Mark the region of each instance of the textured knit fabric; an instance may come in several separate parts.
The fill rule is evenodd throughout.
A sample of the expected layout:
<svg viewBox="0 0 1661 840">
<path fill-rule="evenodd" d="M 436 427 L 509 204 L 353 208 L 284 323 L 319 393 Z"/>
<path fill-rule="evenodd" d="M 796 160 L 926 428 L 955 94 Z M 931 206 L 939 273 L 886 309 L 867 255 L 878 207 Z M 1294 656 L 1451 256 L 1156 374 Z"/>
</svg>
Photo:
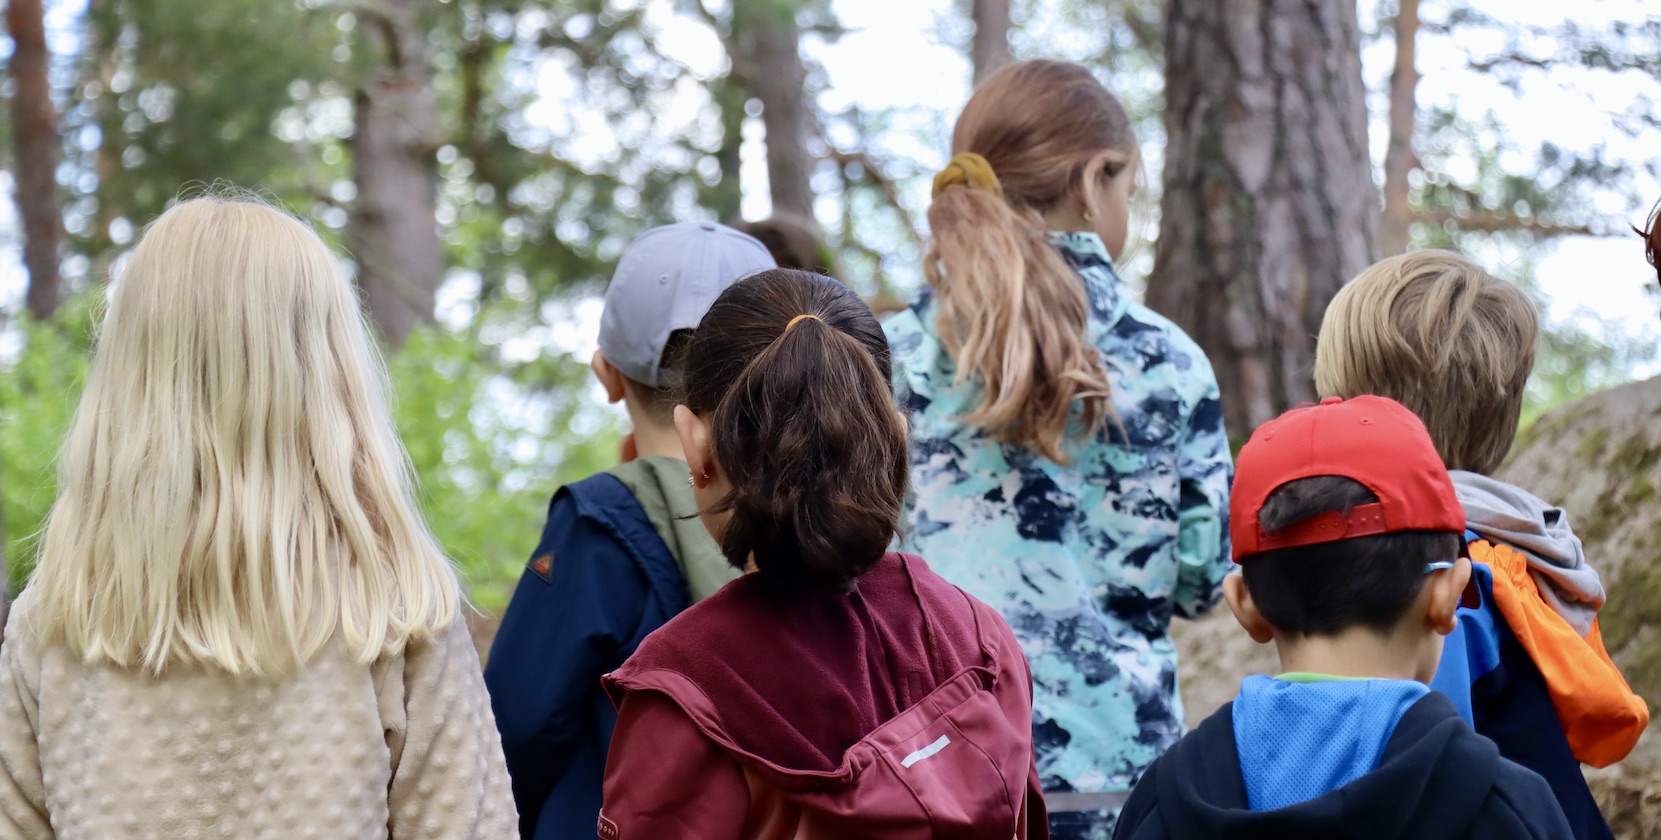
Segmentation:
<svg viewBox="0 0 1661 840">
<path fill-rule="evenodd" d="M 1231 463 L 1214 374 L 1200 347 L 1168 320 L 1129 299 L 1100 240 L 1092 234 L 1052 234 L 1052 242 L 1080 275 L 1089 300 L 1088 338 L 1103 352 L 1122 429 L 1111 425 L 1096 437 L 1074 437 L 1067 447 L 1073 463 L 1063 466 L 1025 450 L 998 443 L 960 421 L 979 401 L 975 383 L 953 384 L 958 371 L 937 336 L 938 310 L 929 291 L 884 325 L 893 350 L 895 391 L 913 426 L 909 546 L 928 558 L 941 575 L 1002 612 L 1032 663 L 1035 682 L 1034 722 L 1040 772 L 1047 791 L 1125 791 L 1149 763 L 1181 736 L 1183 717 L 1176 684 L 1176 653 L 1167 631 L 1171 616 L 1197 617 L 1215 603 L 1230 563 L 1226 521 Z M 1082 836 L 1106 836 L 1111 827 L 1104 821 Z"/>
<path fill-rule="evenodd" d="M 1373 770 L 1402 713 L 1429 691 L 1424 684 L 1403 680 L 1341 680 L 1292 682 L 1263 676 L 1247 677 L 1233 703 L 1234 732 L 1249 806 L 1254 811 L 1274 810 L 1299 804 L 1341 787 Z"/>
<path fill-rule="evenodd" d="M 517 823 L 501 750 L 466 624 L 459 621 L 443 637 L 366 665 L 358 664 L 337 641 L 293 677 L 272 681 L 241 680 L 212 669 L 177 667 L 160 678 L 102 665 L 88 665 L 57 647 L 41 648 L 29 622 L 31 595 L 26 589 L 8 620 L 0 672 L 0 837 L 83 840 L 221 838 L 500 838 L 512 836 Z"/>
<path fill-rule="evenodd" d="M 1573 837 L 1556 800 L 1541 777 L 1501 757 L 1493 743 L 1471 731 L 1442 695 L 1428 692 L 1399 718 L 1375 769 L 1338 788 L 1303 803 L 1268 811 L 1249 809 L 1232 720 L 1233 704 L 1225 705 L 1184 738 L 1145 773 L 1123 809 L 1115 837 L 1124 840 L 1440 840 L 1569 840 Z"/>
</svg>

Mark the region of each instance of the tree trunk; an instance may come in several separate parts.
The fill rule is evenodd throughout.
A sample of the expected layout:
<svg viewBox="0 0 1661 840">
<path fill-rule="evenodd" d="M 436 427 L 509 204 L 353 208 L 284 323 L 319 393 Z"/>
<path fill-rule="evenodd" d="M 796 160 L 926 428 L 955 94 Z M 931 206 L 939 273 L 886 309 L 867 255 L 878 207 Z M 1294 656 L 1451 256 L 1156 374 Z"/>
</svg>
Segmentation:
<svg viewBox="0 0 1661 840">
<path fill-rule="evenodd" d="M 793 3 L 760 4 L 746 14 L 738 10 L 744 3 L 735 3 L 734 15 L 743 14 L 744 20 L 735 20 L 735 27 L 746 49 L 752 89 L 762 105 L 772 212 L 814 219 L 811 177 L 816 159 L 809 147 L 811 103 L 806 92 L 806 70 L 799 53 L 799 29 L 795 19 Z"/>
<path fill-rule="evenodd" d="M 1158 251 L 1147 294 L 1149 303 L 1189 332 L 1207 353 L 1218 375 L 1228 428 L 1238 438 L 1288 408 L 1314 398 L 1312 371 L 1314 342 L 1325 307 L 1340 286 L 1373 261 L 1380 203 L 1369 164 L 1356 6 L 1353 0 L 1267 0 L 1225 3 L 1214 0 L 1169 0 L 1166 9 L 1166 159 Z"/>
<path fill-rule="evenodd" d="M 23 258 L 29 277 L 26 301 L 29 310 L 36 319 L 50 318 L 61 301 L 59 268 L 60 248 L 64 237 L 61 207 L 55 175 L 60 153 L 57 114 L 51 99 L 49 72 L 50 56 L 44 29 L 42 0 L 10 0 L 6 10 L 6 25 L 15 45 L 9 68 L 16 84 L 12 100 L 12 129 L 15 141 L 15 198 L 24 229 Z"/>
<path fill-rule="evenodd" d="M 972 0 L 971 14 L 975 29 L 971 44 L 971 59 L 974 85 L 978 86 L 986 77 L 1012 60 L 1009 42 L 1009 33 L 1011 25 L 1010 0 Z"/>
<path fill-rule="evenodd" d="M 722 144 L 715 154 L 720 173 L 719 183 L 703 188 L 701 204 L 715 212 L 718 218 L 727 221 L 735 221 L 741 218 L 742 197 L 741 154 L 743 128 L 746 117 L 745 107 L 752 93 L 743 85 L 730 77 L 710 84 L 710 93 L 719 109 L 722 134 Z"/>
<path fill-rule="evenodd" d="M 1419 0 L 1399 0 L 1399 10 L 1394 22 L 1395 63 L 1391 81 L 1389 118 L 1390 134 L 1384 169 L 1384 208 L 1378 244 L 1383 255 L 1395 255 L 1407 251 L 1412 217 L 1409 175 L 1418 165 L 1414 150 L 1416 123 L 1416 85 L 1419 78 L 1415 65 L 1416 37 L 1419 26 Z"/>
<path fill-rule="evenodd" d="M 433 317 L 436 293 L 445 272 L 436 225 L 436 143 L 439 121 L 425 34 L 417 23 L 417 0 L 388 0 L 388 16 L 374 28 L 386 59 L 355 96 L 354 175 L 357 193 L 352 235 L 358 266 L 358 283 L 363 292 L 368 311 L 389 346 L 401 347 L 414 326 Z"/>
</svg>

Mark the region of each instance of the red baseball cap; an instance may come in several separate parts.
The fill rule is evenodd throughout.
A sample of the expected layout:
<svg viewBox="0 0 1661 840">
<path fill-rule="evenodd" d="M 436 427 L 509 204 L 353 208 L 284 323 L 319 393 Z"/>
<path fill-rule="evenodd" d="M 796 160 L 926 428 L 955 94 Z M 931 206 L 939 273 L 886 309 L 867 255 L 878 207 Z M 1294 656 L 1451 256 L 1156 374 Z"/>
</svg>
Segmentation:
<svg viewBox="0 0 1661 840">
<path fill-rule="evenodd" d="M 1230 527 L 1234 561 L 1269 550 L 1318 544 L 1370 535 L 1406 531 L 1466 532 L 1465 517 L 1447 470 L 1420 418 L 1394 400 L 1368 395 L 1345 400 L 1331 396 L 1317 405 L 1294 409 L 1258 428 L 1240 453 L 1230 504 Z M 1380 501 L 1344 511 L 1326 513 L 1270 534 L 1260 529 L 1259 514 L 1270 493 L 1289 482 L 1318 476 L 1344 476 L 1366 486 Z"/>
</svg>

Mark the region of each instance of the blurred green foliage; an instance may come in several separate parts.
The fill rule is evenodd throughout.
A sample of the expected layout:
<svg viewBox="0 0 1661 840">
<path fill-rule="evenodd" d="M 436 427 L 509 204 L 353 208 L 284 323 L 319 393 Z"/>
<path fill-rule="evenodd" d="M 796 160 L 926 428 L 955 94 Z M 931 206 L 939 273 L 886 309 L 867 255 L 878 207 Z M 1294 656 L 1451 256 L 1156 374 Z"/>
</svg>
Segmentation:
<svg viewBox="0 0 1661 840">
<path fill-rule="evenodd" d="M 558 399 L 550 412 L 522 403 L 537 401 L 466 335 L 427 326 L 414 333 L 406 348 L 388 360 L 394 416 L 414 468 L 419 503 L 441 545 L 460 567 L 475 605 L 499 613 L 540 535 L 548 500 L 557 485 L 584 477 L 616 462 L 620 438 L 616 414 L 575 399 Z M 36 537 L 55 498 L 55 457 L 71 422 L 88 369 L 95 330 L 90 296 L 82 295 L 45 323 L 25 319 L 12 325 L 22 341 L 15 352 L 0 356 L 0 510 L 3 514 L 11 591 L 18 591 L 32 569 L 38 548 Z M 588 377 L 588 367 L 566 354 L 553 354 L 535 375 L 560 383 L 562 393 L 577 393 Z"/>
<path fill-rule="evenodd" d="M 621 436 L 616 412 L 599 411 L 575 397 L 588 382 L 588 366 L 563 353 L 544 358 L 534 371 L 522 368 L 515 373 L 535 376 L 546 390 L 527 389 L 486 355 L 481 344 L 467 336 L 427 326 L 414 332 L 405 348 L 388 360 L 395 419 L 415 470 L 420 504 L 437 538 L 466 576 L 475 605 L 499 613 L 539 539 L 549 499 L 559 485 L 586 477 L 617 462 Z"/>
<path fill-rule="evenodd" d="M 55 497 L 55 458 L 60 444 L 69 427 L 89 367 L 94 321 L 90 296 L 80 296 L 69 303 L 49 322 L 36 322 L 26 317 L 10 326 L 20 342 L 16 354 L 0 355 L 0 521 L 4 522 L 6 570 L 11 593 L 18 592 L 33 567 L 39 533 Z"/>
</svg>

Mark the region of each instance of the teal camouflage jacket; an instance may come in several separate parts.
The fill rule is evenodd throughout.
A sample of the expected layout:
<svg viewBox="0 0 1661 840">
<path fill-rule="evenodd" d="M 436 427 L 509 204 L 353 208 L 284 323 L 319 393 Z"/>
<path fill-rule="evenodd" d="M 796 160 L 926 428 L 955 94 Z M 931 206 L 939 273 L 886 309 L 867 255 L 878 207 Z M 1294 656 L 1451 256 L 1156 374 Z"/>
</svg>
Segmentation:
<svg viewBox="0 0 1661 840">
<path fill-rule="evenodd" d="M 893 352 L 895 394 L 912 421 L 912 489 L 904 543 L 946 578 L 1002 612 L 1031 661 L 1035 684 L 1034 721 L 1038 766 L 1046 791 L 1123 791 L 1184 732 L 1174 647 L 1167 630 L 1172 615 L 1194 618 L 1214 605 L 1230 563 L 1227 516 L 1232 464 L 1213 371 L 1202 351 L 1180 328 L 1129 298 L 1100 239 L 1093 234 L 1051 234 L 1051 241 L 1083 278 L 1090 306 L 1089 337 L 1103 353 L 1122 430 L 1112 424 L 1096 437 L 1077 435 L 1069 443 L 1072 466 L 1061 466 L 1025 449 L 1002 444 L 957 421 L 975 407 L 979 390 L 970 382 L 954 386 L 955 368 L 936 335 L 937 310 L 928 289 L 884 326 Z"/>
</svg>

